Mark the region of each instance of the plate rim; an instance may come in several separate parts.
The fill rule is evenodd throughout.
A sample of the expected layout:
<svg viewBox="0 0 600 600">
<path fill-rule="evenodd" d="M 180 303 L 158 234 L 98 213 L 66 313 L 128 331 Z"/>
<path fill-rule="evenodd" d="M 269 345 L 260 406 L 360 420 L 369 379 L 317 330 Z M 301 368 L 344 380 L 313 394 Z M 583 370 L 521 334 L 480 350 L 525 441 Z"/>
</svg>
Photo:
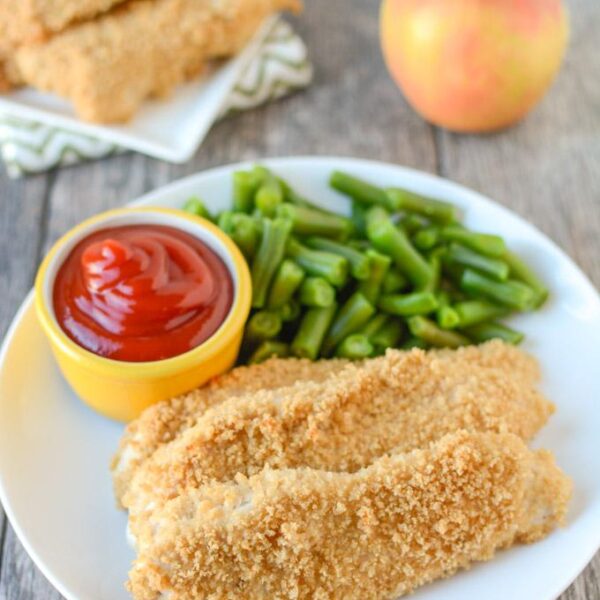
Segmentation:
<svg viewBox="0 0 600 600">
<path fill-rule="evenodd" d="M 577 274 L 597 306 L 600 310 L 600 294 L 588 277 L 575 261 L 551 238 L 522 216 L 489 197 L 464 185 L 444 177 L 414 168 L 378 160 L 332 155 L 296 155 L 298 156 L 275 157 L 232 162 L 198 172 L 168 183 L 127 202 L 121 206 L 137 206 L 146 204 L 177 191 L 196 180 L 200 180 L 207 177 L 219 177 L 227 174 L 236 169 L 243 169 L 258 163 L 274 168 L 299 163 L 327 162 L 370 167 L 383 167 L 392 169 L 402 174 L 424 180 L 430 179 L 445 187 L 493 208 L 512 218 L 516 218 L 528 231 L 532 232 L 562 258 Z M 0 471 L 0 504 L 19 541 L 36 566 L 55 589 L 68 600 L 83 600 L 70 592 L 51 570 L 30 543 L 15 515 L 12 504 L 8 500 L 8 488 Z M 19 306 L 6 332 L 0 348 L 0 375 L 13 340 L 26 313 L 33 309 L 33 289 L 30 289 Z M 557 582 L 548 599 L 555 598 L 562 594 L 586 567 L 600 548 L 600 534 L 597 541 L 583 559 Z M 596 509 L 600 514 L 600 504 Z"/>
</svg>

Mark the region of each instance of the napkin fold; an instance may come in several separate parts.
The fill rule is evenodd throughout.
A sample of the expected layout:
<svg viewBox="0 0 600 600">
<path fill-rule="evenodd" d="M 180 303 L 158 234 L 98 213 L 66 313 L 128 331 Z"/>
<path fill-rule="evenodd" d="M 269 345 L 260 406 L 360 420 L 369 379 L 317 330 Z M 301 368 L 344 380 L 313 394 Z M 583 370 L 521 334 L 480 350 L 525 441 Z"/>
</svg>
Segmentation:
<svg viewBox="0 0 600 600">
<path fill-rule="evenodd" d="M 304 42 L 287 22 L 279 17 L 258 48 L 255 55 L 248 63 L 224 103 L 216 121 L 234 113 L 249 110 L 271 101 L 281 98 L 309 85 L 312 79 L 313 71 Z M 102 158 L 113 154 L 125 152 L 126 148 L 96 138 L 37 122 L 6 115 L 0 112 L 0 153 L 9 176 L 13 178 L 62 166 L 71 165 L 84 161 Z"/>
</svg>

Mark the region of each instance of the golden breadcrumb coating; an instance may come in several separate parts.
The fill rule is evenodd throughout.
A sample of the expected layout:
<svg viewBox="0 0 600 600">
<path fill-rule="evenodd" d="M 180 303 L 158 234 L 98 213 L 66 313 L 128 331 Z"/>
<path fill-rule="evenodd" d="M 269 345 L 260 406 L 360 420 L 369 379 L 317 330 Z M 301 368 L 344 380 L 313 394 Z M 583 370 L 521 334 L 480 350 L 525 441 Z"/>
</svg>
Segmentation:
<svg viewBox="0 0 600 600">
<path fill-rule="evenodd" d="M 15 85 L 13 81 L 10 76 L 10 72 L 7 68 L 5 63 L 0 55 L 0 93 L 7 92 L 11 90 Z"/>
<path fill-rule="evenodd" d="M 24 45 L 31 45 L 45 41 L 55 34 L 63 30 L 73 23 L 94 17 L 125 1 L 125 0 L 39 0 L 0 0 L 0 92 L 6 92 L 23 84 L 14 56 L 15 49 Z"/>
<path fill-rule="evenodd" d="M 276 471 L 267 469 L 252 477 L 237 476 L 234 482 L 208 485 L 188 491 L 162 506 L 143 524 L 137 542 L 139 554 L 130 573 L 129 589 L 136 600 L 255 599 L 288 600 L 391 600 L 437 578 L 446 577 L 476 561 L 492 559 L 495 551 L 521 541 L 536 541 L 563 521 L 572 485 L 546 451 L 532 452 L 515 435 L 459 432 L 447 436 L 428 448 L 385 457 L 355 474 L 325 472 L 305 468 Z"/>
<path fill-rule="evenodd" d="M 533 382 L 518 369 L 511 372 L 482 360 L 486 347 L 428 354 L 418 349 L 407 352 L 388 350 L 385 357 L 349 365 L 323 382 L 300 382 L 291 387 L 261 391 L 223 402 L 208 410 L 194 425 L 168 444 L 162 446 L 137 471 L 122 502 L 130 511 L 131 530 L 135 533 L 140 520 L 147 518 L 147 511 L 182 492 L 186 487 L 195 487 L 212 480 L 226 481 L 239 473 L 252 475 L 266 466 L 277 468 L 306 466 L 334 471 L 355 471 L 394 448 L 404 451 L 424 446 L 455 430 L 510 432 L 529 440 L 544 424 L 554 408 L 534 387 Z"/>
<path fill-rule="evenodd" d="M 231 397 L 237 397 L 249 392 L 287 387 L 298 381 L 322 381 L 330 375 L 341 370 L 349 362 L 339 359 L 312 362 L 304 359 L 283 359 L 273 358 L 260 365 L 238 368 L 213 380 L 210 384 L 174 399 L 159 403 L 148 409 L 136 420 L 128 425 L 112 464 L 115 492 L 119 505 L 136 469 L 162 445 L 174 439 L 184 430 L 192 426 L 207 409 Z M 528 386 L 539 380 L 539 369 L 535 359 L 515 347 L 496 340 L 480 346 L 472 346 L 459 350 L 465 360 L 472 361 L 474 365 L 491 366 L 510 374 L 511 378 L 522 377 Z M 434 350 L 430 353 L 442 355 L 453 354 L 454 350 Z"/>
<path fill-rule="evenodd" d="M 25 83 L 44 91 L 54 93 L 71 101 L 81 119 L 98 122 L 120 122 L 128 120 L 148 97 L 167 95 L 180 83 L 203 72 L 209 60 L 233 55 L 243 48 L 267 16 L 279 10 L 300 10 L 300 0 L 132 0 L 93 20 L 75 25 L 45 43 L 17 48 L 15 55 L 18 69 Z"/>
<path fill-rule="evenodd" d="M 288 359 L 272 358 L 259 365 L 239 367 L 213 380 L 203 387 L 184 395 L 157 404 L 147 409 L 139 418 L 128 425 L 123 436 L 111 466 L 116 497 L 119 505 L 135 471 L 160 446 L 173 440 L 179 433 L 195 424 L 198 419 L 208 408 L 225 400 L 235 398 L 247 393 L 263 390 L 275 389 L 292 385 L 298 381 L 322 381 L 349 363 L 341 359 L 314 362 L 304 359 Z"/>
<path fill-rule="evenodd" d="M 5 51 L 26 44 L 30 44 L 44 40 L 52 34 L 61 31 L 74 22 L 92 18 L 107 11 L 125 0 L 0 0 L 0 50 Z"/>
</svg>

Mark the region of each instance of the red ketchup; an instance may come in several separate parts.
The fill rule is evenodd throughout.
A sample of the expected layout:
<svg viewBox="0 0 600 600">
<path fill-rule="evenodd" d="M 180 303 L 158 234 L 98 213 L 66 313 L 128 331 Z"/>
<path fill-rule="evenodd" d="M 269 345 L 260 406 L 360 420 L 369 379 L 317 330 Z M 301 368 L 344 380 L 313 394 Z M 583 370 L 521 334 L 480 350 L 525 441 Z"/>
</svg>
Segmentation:
<svg viewBox="0 0 600 600">
<path fill-rule="evenodd" d="M 53 300 L 56 317 L 64 332 L 80 346 L 98 355 L 112 359 L 131 362 L 154 361 L 179 355 L 199 345 L 213 335 L 228 315 L 233 301 L 233 281 L 227 267 L 215 253 L 196 237 L 172 227 L 153 225 L 134 225 L 106 229 L 91 234 L 75 247 L 58 271 L 53 290 Z"/>
</svg>

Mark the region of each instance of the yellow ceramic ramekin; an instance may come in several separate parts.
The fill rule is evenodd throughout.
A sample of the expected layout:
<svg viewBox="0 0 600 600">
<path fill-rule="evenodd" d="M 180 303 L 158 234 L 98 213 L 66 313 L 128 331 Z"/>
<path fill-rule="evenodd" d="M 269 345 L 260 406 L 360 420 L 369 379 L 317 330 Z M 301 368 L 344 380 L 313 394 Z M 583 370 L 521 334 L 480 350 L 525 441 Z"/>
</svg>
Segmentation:
<svg viewBox="0 0 600 600">
<path fill-rule="evenodd" d="M 251 279 L 247 265 L 241 253 L 231 239 L 209 221 L 178 210 L 159 208 L 128 208 L 109 211 L 88 219 L 64 235 L 52 248 L 40 266 L 35 283 L 35 300 L 37 313 L 63 375 L 83 401 L 103 415 L 122 421 L 128 421 L 138 416 L 145 408 L 158 401 L 189 391 L 230 368 L 236 360 L 251 302 Z M 98 356 L 81 347 L 67 336 L 56 320 L 52 302 L 54 281 L 58 270 L 77 243 L 92 233 L 101 229 L 136 224 L 164 225 L 174 227 L 193 235 L 205 243 L 223 259 L 234 281 L 234 298 L 230 312 L 220 328 L 207 340 L 199 346 L 183 354 L 164 360 L 148 362 L 122 362 Z"/>
</svg>

